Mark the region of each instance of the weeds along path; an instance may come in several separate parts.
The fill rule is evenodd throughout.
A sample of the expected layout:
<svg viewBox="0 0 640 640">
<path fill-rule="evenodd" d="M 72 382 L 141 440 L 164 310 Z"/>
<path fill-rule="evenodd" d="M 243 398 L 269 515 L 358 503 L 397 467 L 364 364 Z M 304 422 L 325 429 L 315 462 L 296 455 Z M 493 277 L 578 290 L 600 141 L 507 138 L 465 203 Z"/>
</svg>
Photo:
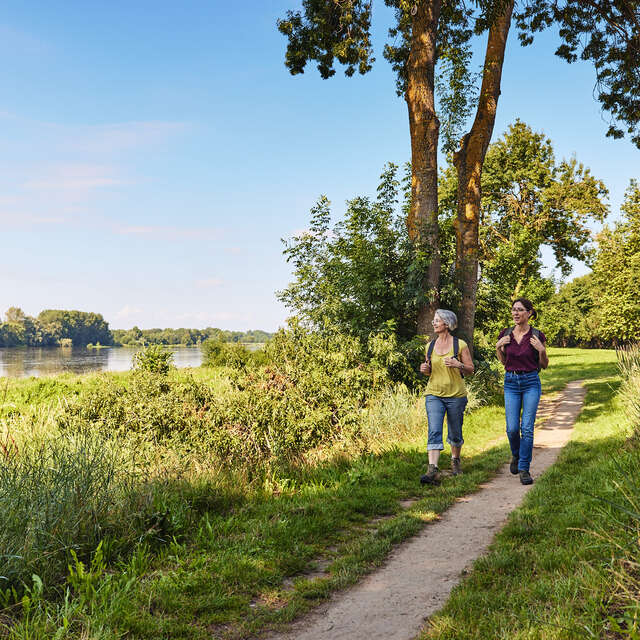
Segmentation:
<svg viewBox="0 0 640 640">
<path fill-rule="evenodd" d="M 530 487 L 521 486 L 518 476 L 512 476 L 506 464 L 492 480 L 481 486 L 481 491 L 460 499 L 435 522 L 427 526 L 413 538 L 392 552 L 384 566 L 347 592 L 339 594 L 312 614 L 297 622 L 286 633 L 268 636 L 272 640 L 409 640 L 418 634 L 428 618 L 443 606 L 453 588 L 462 578 L 474 560 L 484 554 L 497 531 L 502 527 L 511 511 L 518 506 Z M 534 453 L 531 469 L 533 477 L 538 477 L 554 463 L 561 449 L 569 440 L 574 422 L 582 407 L 585 391 L 581 381 L 570 382 L 553 402 L 553 413 L 536 429 Z"/>
</svg>

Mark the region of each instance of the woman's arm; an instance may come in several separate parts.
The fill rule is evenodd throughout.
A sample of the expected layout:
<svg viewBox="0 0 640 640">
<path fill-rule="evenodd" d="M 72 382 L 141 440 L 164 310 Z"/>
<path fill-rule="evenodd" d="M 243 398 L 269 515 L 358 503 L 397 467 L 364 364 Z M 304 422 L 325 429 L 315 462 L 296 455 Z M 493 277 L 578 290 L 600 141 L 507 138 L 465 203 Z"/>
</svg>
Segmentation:
<svg viewBox="0 0 640 640">
<path fill-rule="evenodd" d="M 537 336 L 533 335 L 530 340 L 532 347 L 537 350 L 539 354 L 539 363 L 541 368 L 545 369 L 549 366 L 549 361 L 545 343 L 540 340 Z"/>
<path fill-rule="evenodd" d="M 460 354 L 461 366 L 461 370 L 463 374 L 468 375 L 472 375 L 474 372 L 474 365 L 468 347 L 462 349 Z"/>
<path fill-rule="evenodd" d="M 459 354 L 459 359 L 452 357 L 444 358 L 444 365 L 450 368 L 457 368 L 464 374 L 472 374 L 474 371 L 474 366 L 471 358 L 469 349 L 465 346 Z"/>
<path fill-rule="evenodd" d="M 426 361 L 420 364 L 420 372 L 425 375 L 430 375 L 431 371 L 431 366 L 430 362 Z"/>
<path fill-rule="evenodd" d="M 505 335 L 498 340 L 496 344 L 496 353 L 499 361 L 504 365 L 506 362 L 506 355 L 504 349 L 506 345 L 510 343 L 511 339 L 511 335 Z"/>
</svg>

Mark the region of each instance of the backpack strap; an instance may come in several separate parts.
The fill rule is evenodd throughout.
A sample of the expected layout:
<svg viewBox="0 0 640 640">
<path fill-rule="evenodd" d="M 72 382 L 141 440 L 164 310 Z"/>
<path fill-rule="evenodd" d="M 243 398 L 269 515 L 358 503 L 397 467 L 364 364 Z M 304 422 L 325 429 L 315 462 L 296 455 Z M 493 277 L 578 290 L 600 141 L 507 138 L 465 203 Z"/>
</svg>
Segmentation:
<svg viewBox="0 0 640 640">
<path fill-rule="evenodd" d="M 459 353 L 459 339 L 457 336 L 453 336 L 453 357 L 457 359 L 458 359 Z M 462 370 L 459 370 L 460 375 L 463 379 L 464 377 L 464 373 L 463 375 Z"/>
<path fill-rule="evenodd" d="M 429 364 L 431 363 L 432 354 L 434 349 L 436 340 L 435 339 L 430 342 L 427 350 L 426 359 Z"/>
<path fill-rule="evenodd" d="M 532 327 L 532 335 L 536 337 L 540 340 L 541 340 L 541 334 L 540 330 L 534 327 Z M 535 357 L 538 364 L 538 372 L 540 372 L 541 371 L 541 367 L 539 363 L 540 361 L 540 354 L 537 349 L 534 349 L 535 353 Z"/>
</svg>

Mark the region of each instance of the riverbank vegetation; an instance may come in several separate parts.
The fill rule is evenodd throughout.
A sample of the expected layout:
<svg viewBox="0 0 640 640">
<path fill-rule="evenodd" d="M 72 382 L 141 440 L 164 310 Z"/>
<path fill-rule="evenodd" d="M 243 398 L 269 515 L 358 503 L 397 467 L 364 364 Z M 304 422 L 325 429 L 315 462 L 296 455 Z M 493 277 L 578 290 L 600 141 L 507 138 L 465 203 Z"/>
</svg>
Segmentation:
<svg viewBox="0 0 640 640">
<path fill-rule="evenodd" d="M 95 344 L 110 345 L 114 343 L 108 324 L 100 314 L 77 311 L 55 310 L 44 310 L 36 318 L 26 315 L 20 308 L 12 307 L 6 311 L 4 322 L 0 322 L 0 347 L 29 346 L 85 346 L 90 343 Z"/>
<path fill-rule="evenodd" d="M 228 343 L 257 344 L 264 344 L 272 337 L 272 333 L 259 330 L 241 331 L 229 331 L 210 327 L 203 329 L 196 329 L 180 328 L 176 329 L 166 328 L 140 329 L 135 325 L 132 329 L 124 330 L 112 330 L 114 344 L 124 346 L 169 345 L 192 346 L 201 344 L 208 340 L 213 340 Z"/>
<path fill-rule="evenodd" d="M 473 490 L 508 459 L 499 394 L 489 373 L 471 384 L 471 411 L 465 422 L 465 475 L 446 479 L 440 488 L 424 488 L 417 481 L 424 468 L 425 411 L 418 394 L 389 377 L 389 363 L 402 372 L 402 358 L 389 335 L 376 338 L 366 365 L 356 343 L 294 327 L 275 336 L 264 351 L 271 359 L 267 365 L 167 370 L 152 351 L 133 372 L 6 381 L 1 410 L 3 464 L 0 471 L 0 543 L 5 551 L 2 563 L 4 613 L 0 621 L 14 638 L 89 637 L 183 638 L 236 637 L 284 623 L 374 568 L 398 542 L 410 536 L 460 496 Z M 544 379 L 545 389 L 556 390 L 571 376 L 608 376 L 615 372 L 613 352 L 566 350 L 551 353 L 556 362 L 554 375 Z"/>
<path fill-rule="evenodd" d="M 36 317 L 27 316 L 20 308 L 12 307 L 6 311 L 4 322 L 0 322 L 0 347 L 31 346 L 35 347 L 46 346 L 90 346 L 94 348 L 104 346 L 126 346 L 173 345 L 188 346 L 199 345 L 209 339 L 226 343 L 264 344 L 274 335 L 260 330 L 240 331 L 229 331 L 211 327 L 204 329 L 154 329 L 142 330 L 137 327 L 127 330 L 111 330 L 101 314 L 62 310 L 44 310 Z"/>
</svg>

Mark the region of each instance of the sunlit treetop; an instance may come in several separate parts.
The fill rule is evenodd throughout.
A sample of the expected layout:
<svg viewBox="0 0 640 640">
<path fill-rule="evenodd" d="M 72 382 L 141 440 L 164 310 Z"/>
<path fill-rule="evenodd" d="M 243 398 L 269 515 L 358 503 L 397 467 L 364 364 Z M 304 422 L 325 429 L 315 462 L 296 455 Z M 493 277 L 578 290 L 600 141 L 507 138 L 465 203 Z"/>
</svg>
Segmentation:
<svg viewBox="0 0 640 640">
<path fill-rule="evenodd" d="M 554 24 L 559 25 L 559 34 L 563 42 L 556 51 L 556 55 L 571 63 L 579 59 L 592 62 L 596 71 L 596 95 L 604 110 L 612 115 L 607 135 L 616 138 L 622 138 L 626 130 L 634 144 L 640 148 L 640 2 L 636 0 L 527 0 L 515 15 L 521 42 L 526 45 L 533 41 L 534 34 Z"/>
</svg>

